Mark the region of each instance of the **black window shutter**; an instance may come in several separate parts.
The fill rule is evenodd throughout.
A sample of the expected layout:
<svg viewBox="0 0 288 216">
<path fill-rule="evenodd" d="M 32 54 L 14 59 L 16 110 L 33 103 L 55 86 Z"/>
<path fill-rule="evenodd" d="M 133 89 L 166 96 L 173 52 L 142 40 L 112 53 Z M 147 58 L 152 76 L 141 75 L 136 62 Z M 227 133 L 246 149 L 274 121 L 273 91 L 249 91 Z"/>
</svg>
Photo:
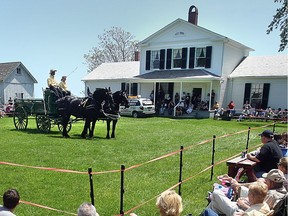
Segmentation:
<svg viewBox="0 0 288 216">
<path fill-rule="evenodd" d="M 167 49 L 167 56 L 166 69 L 171 69 L 171 63 L 172 53 L 172 49 Z"/>
<path fill-rule="evenodd" d="M 262 102 L 262 106 L 260 106 L 264 109 L 266 109 L 268 105 L 269 94 L 270 88 L 270 83 L 264 83 L 263 91 Z"/>
<path fill-rule="evenodd" d="M 195 47 L 191 47 L 193 48 L 190 48 L 189 63 L 189 68 L 194 68 L 195 56 Z"/>
<path fill-rule="evenodd" d="M 160 67 L 158 68 L 163 69 L 164 69 L 165 63 L 165 49 L 161 49 L 160 52 Z"/>
<path fill-rule="evenodd" d="M 182 48 L 182 63 L 181 67 L 182 69 L 186 69 L 187 57 L 187 48 Z"/>
<path fill-rule="evenodd" d="M 152 51 L 148 50 L 146 52 L 146 70 L 150 70 L 150 66 L 151 56 L 151 52 Z"/>
<path fill-rule="evenodd" d="M 124 87 L 126 87 L 126 83 L 121 83 L 121 90 L 124 91 L 127 89 Z"/>
<path fill-rule="evenodd" d="M 138 88 L 138 83 L 132 83 L 131 90 L 131 92 L 133 96 L 137 96 Z"/>
<path fill-rule="evenodd" d="M 243 103 L 244 105 L 247 100 L 250 104 L 251 87 L 251 83 L 245 83 L 244 99 Z"/>
<path fill-rule="evenodd" d="M 206 49 L 206 57 L 205 68 L 211 68 L 211 62 L 212 50 L 212 46 L 207 46 Z"/>
</svg>

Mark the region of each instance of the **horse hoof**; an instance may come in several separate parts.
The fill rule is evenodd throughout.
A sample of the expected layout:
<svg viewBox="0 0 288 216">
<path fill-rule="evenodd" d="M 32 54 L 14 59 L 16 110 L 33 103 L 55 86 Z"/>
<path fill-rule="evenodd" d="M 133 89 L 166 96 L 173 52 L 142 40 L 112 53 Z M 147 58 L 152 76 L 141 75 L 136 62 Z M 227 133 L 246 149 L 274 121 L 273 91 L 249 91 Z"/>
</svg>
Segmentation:
<svg viewBox="0 0 288 216">
<path fill-rule="evenodd" d="M 70 136 L 69 135 L 65 135 L 62 137 L 66 138 L 70 138 Z"/>
<path fill-rule="evenodd" d="M 106 136 L 106 139 L 110 139 L 110 136 Z"/>
</svg>

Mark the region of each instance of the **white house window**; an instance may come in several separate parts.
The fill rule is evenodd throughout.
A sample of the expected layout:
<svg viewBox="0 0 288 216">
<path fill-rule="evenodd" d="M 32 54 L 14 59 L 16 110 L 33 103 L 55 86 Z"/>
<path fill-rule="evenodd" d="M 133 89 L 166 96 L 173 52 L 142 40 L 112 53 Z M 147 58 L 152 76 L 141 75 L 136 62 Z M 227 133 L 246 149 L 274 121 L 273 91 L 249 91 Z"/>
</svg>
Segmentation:
<svg viewBox="0 0 288 216">
<path fill-rule="evenodd" d="M 16 74 L 19 75 L 21 75 L 21 68 L 17 68 Z"/>
<path fill-rule="evenodd" d="M 258 104 L 262 104 L 263 88 L 263 84 L 253 84 L 252 82 L 251 87 L 251 94 L 250 99 L 252 108 L 253 107 L 257 107 Z"/>
<path fill-rule="evenodd" d="M 160 50 L 153 50 L 155 51 L 151 51 L 151 69 L 159 69 L 160 65 Z"/>
<path fill-rule="evenodd" d="M 173 68 L 181 68 L 182 62 L 182 49 L 173 49 L 173 57 L 172 55 L 173 61 Z"/>
<path fill-rule="evenodd" d="M 196 62 L 195 63 L 196 67 L 205 67 L 206 59 L 206 49 L 205 47 L 203 48 L 196 48 L 196 59 L 195 57 Z"/>
<path fill-rule="evenodd" d="M 24 93 L 15 93 L 15 97 L 18 99 L 23 99 L 24 97 Z"/>
</svg>

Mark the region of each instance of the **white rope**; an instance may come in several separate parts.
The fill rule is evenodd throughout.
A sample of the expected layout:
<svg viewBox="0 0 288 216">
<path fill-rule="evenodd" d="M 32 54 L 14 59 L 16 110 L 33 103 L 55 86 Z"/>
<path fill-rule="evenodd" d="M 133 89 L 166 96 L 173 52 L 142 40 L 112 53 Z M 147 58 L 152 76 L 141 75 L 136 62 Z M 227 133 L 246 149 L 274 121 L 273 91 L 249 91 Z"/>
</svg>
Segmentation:
<svg viewBox="0 0 288 216">
<path fill-rule="evenodd" d="M 117 116 L 116 114 L 112 114 L 106 113 L 103 111 L 103 113 L 106 117 L 111 119 L 114 120 L 118 120 L 120 118 L 120 114 L 118 112 Z"/>
</svg>

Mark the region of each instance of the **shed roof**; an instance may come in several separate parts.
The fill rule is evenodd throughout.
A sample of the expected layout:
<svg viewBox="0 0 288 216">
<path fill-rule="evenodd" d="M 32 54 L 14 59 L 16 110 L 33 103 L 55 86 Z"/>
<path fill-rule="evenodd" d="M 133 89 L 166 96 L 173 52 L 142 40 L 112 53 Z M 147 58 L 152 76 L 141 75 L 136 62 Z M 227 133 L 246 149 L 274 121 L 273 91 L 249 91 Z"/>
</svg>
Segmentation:
<svg viewBox="0 0 288 216">
<path fill-rule="evenodd" d="M 26 71 L 31 78 L 36 84 L 37 82 L 37 81 L 27 69 L 21 62 L 8 62 L 6 63 L 0 63 L 0 81 L 4 81 L 7 76 L 11 73 L 18 67 L 21 65 L 22 65 L 22 66 Z"/>
<path fill-rule="evenodd" d="M 120 79 L 131 78 L 134 76 L 139 75 L 140 66 L 140 62 L 138 61 L 133 61 L 129 62 L 121 62 L 103 63 L 83 78 L 82 81 L 96 80 L 113 79 Z"/>
<path fill-rule="evenodd" d="M 242 61 L 234 70 L 230 75 L 231 78 L 240 77 L 281 77 L 286 76 L 287 78 L 288 72 L 288 55 L 275 55 L 271 56 L 249 56 Z"/>
</svg>

